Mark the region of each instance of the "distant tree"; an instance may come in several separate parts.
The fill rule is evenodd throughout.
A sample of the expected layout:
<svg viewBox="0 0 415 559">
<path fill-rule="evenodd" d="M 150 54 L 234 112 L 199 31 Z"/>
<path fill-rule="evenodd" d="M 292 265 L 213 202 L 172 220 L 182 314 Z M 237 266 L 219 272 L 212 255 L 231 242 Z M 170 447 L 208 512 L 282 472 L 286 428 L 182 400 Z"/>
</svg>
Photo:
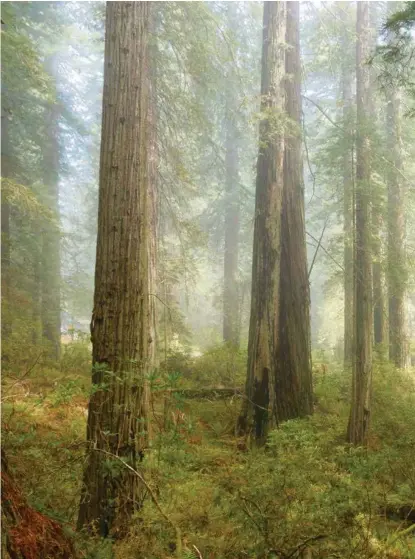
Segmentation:
<svg viewBox="0 0 415 559">
<path fill-rule="evenodd" d="M 353 359 L 353 341 L 354 337 L 353 328 L 354 291 L 353 284 L 353 185 L 354 181 L 353 158 L 353 135 L 352 83 L 353 77 L 347 56 L 343 56 L 341 68 L 342 72 L 342 116 L 344 132 L 347 136 L 342 158 L 343 190 L 343 217 L 344 251 L 343 259 L 344 275 L 344 363 L 347 368 L 351 367 Z M 347 51 L 348 36 L 347 17 L 347 8 L 349 3 L 342 2 L 344 25 L 343 29 L 342 44 L 345 54 Z"/>
<path fill-rule="evenodd" d="M 148 54 L 149 2 L 108 2 L 107 6 L 106 25 L 102 135 L 100 171 L 98 230 L 94 304 L 91 326 L 93 353 L 92 381 L 94 389 L 89 404 L 87 430 L 88 450 L 77 528 L 85 527 L 98 530 L 102 536 L 124 532 L 132 515 L 143 502 L 143 490 L 136 476 L 110 456 L 115 455 L 138 469 L 148 442 L 148 390 L 145 376 L 151 370 L 154 340 L 151 336 L 153 330 L 150 298 L 153 290 L 149 284 L 151 261 L 151 243 L 149 175 L 149 114 Z"/>
<path fill-rule="evenodd" d="M 51 103 L 47 103 L 44 110 L 45 128 L 45 136 L 42 145 L 42 160 L 44 190 L 43 195 L 44 203 L 52 213 L 53 219 L 46 221 L 43 225 L 41 231 L 42 244 L 39 271 L 41 311 L 42 334 L 49 347 L 48 352 L 51 358 L 58 362 L 60 355 L 61 321 L 60 317 L 61 309 L 61 299 L 60 294 L 61 284 L 60 265 L 59 188 L 60 166 L 59 127 L 60 106 L 57 101 L 55 91 L 55 98 Z M 46 61 L 46 70 L 54 84 L 56 73 L 55 68 L 56 58 L 52 55 Z"/>
<path fill-rule="evenodd" d="M 2 315 L 1 330 L 3 343 L 7 340 L 11 332 L 11 318 L 9 310 L 10 294 L 10 206 L 4 195 L 3 190 L 1 202 L 1 261 L 2 283 Z M 9 134 L 9 121 L 10 115 L 5 103 L 4 96 L 3 96 L 1 120 L 1 171 L 2 179 L 10 178 L 11 174 L 11 144 Z M 6 352 L 2 352 L 2 357 L 7 360 Z"/>
<path fill-rule="evenodd" d="M 407 273 L 406 269 L 405 246 L 405 222 L 404 201 L 405 193 L 401 174 L 403 165 L 402 150 L 401 115 L 401 100 L 402 92 L 400 87 L 393 86 L 386 89 L 387 101 L 386 128 L 389 165 L 387 167 L 388 205 L 388 263 L 387 268 L 389 311 L 389 358 L 399 368 L 405 367 L 408 350 L 407 345 L 405 326 L 405 302 Z M 392 22 L 402 21 L 391 15 L 388 21 L 391 31 L 396 27 Z M 394 8 L 394 3 L 388 2 L 390 13 Z M 412 10 L 415 5 L 412 1 L 412 5 Z"/>
<path fill-rule="evenodd" d="M 355 321 L 355 354 L 353 376 L 352 400 L 348 431 L 348 440 L 352 443 L 360 445 L 367 443 L 370 415 L 370 408 L 372 381 L 372 337 L 373 333 L 372 284 L 371 229 L 370 151 L 368 116 L 370 112 L 370 100 L 369 95 L 370 79 L 368 61 L 370 44 L 369 13 L 369 2 L 362 1 L 357 3 L 357 18 L 356 31 L 357 35 L 356 52 L 356 79 L 357 127 L 356 150 L 356 181 L 355 204 L 356 219 L 355 274 L 354 274 L 356 301 L 354 317 Z"/>
<path fill-rule="evenodd" d="M 276 374 L 275 382 L 276 412 L 278 421 L 311 414 L 313 410 L 312 391 L 310 322 L 310 300 L 305 233 L 305 221 L 301 125 L 302 111 L 301 88 L 300 33 L 299 29 L 300 5 L 297 1 L 287 2 L 287 13 L 285 70 L 286 74 L 285 85 L 285 111 L 291 123 L 286 132 L 284 163 L 284 183 L 281 224 L 281 250 L 278 336 L 275 360 Z"/>
<path fill-rule="evenodd" d="M 280 296 L 281 226 L 281 214 L 284 180 L 283 170 L 284 158 L 285 61 L 286 19 L 286 2 L 264 2 L 261 92 L 261 116 L 257 170 L 252 279 L 251 310 L 248 350 L 248 363 L 246 387 L 246 396 L 238 423 L 240 433 L 253 431 L 252 434 L 257 443 L 261 444 L 265 442 L 269 427 L 278 422 L 278 415 L 276 395 L 276 366 Z"/>
<path fill-rule="evenodd" d="M 225 156 L 225 198 L 224 265 L 223 312 L 223 339 L 235 348 L 239 346 L 239 300 L 238 277 L 238 261 L 240 218 L 239 181 L 240 181 L 238 165 L 238 135 L 236 109 L 237 99 L 235 95 L 236 87 L 233 77 L 235 73 L 234 64 L 228 63 L 228 72 L 226 88 L 226 111 L 225 115 L 226 123 Z M 228 3 L 228 26 L 232 31 L 237 24 L 236 15 L 237 3 Z"/>
</svg>

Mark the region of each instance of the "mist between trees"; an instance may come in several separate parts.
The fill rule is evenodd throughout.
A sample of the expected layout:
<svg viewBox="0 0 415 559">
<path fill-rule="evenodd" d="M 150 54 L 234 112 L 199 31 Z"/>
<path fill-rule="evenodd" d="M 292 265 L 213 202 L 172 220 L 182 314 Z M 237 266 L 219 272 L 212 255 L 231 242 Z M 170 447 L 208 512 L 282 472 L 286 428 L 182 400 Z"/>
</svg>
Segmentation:
<svg viewBox="0 0 415 559">
<path fill-rule="evenodd" d="M 415 251 L 414 2 L 359 2 L 2 2 L 1 212 L 3 421 L 3 547 L 10 558 L 60 557 L 221 558 L 414 557 L 415 457 Z"/>
</svg>

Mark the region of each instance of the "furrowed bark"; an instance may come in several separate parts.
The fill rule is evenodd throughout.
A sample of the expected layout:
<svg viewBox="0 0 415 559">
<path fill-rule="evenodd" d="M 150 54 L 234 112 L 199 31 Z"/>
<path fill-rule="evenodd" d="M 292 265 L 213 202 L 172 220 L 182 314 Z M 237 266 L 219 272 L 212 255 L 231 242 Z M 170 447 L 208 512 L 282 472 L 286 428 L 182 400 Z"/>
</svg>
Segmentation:
<svg viewBox="0 0 415 559">
<path fill-rule="evenodd" d="M 277 417 L 279 421 L 311 414 L 313 410 L 311 359 L 310 318 L 310 300 L 305 233 L 305 221 L 301 128 L 301 72 L 299 22 L 300 6 L 298 1 L 287 2 L 286 56 L 285 63 L 286 76 L 285 87 L 287 116 L 290 120 L 290 126 L 286 134 L 284 164 L 284 182 L 281 229 L 280 299 L 279 310 L 279 332 L 276 357 L 276 387 Z"/>
<path fill-rule="evenodd" d="M 150 206 L 154 200 L 149 188 L 148 40 L 149 2 L 107 2 L 105 57 L 97 251 L 95 281 L 94 307 L 91 325 L 93 352 L 93 393 L 90 400 L 88 413 L 87 436 L 89 444 L 77 527 L 95 529 L 103 536 L 125 534 L 133 514 L 142 504 L 143 488 L 138 478 L 127 469 L 118 467 L 105 453 L 95 451 L 93 447 L 116 455 L 138 470 L 148 443 L 148 389 L 146 374 L 151 370 L 153 354 L 153 316 L 149 283 L 152 254 Z"/>
<path fill-rule="evenodd" d="M 259 445 L 265 442 L 269 428 L 277 423 L 278 415 L 275 391 L 276 385 L 275 381 L 278 334 L 278 324 L 280 297 L 281 221 L 281 210 L 284 184 L 283 169 L 284 160 L 285 56 L 286 2 L 264 2 L 261 93 L 261 113 L 265 116 L 260 124 L 259 151 L 257 166 L 256 195 L 252 274 L 251 312 L 249 334 L 247 379 L 246 384 L 246 398 L 238 422 L 239 433 L 250 433 Z"/>
</svg>

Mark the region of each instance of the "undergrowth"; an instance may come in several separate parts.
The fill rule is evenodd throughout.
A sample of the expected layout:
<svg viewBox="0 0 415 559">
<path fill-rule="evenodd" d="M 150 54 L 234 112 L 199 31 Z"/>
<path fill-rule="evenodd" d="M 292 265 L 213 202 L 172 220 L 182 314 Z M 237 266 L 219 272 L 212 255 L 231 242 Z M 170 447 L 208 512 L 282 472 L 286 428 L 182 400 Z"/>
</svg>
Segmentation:
<svg viewBox="0 0 415 559">
<path fill-rule="evenodd" d="M 182 544 L 181 558 L 223 559 L 300 557 L 306 548 L 313 558 L 415 558 L 414 537 L 401 513 L 415 505 L 415 404 L 414 373 L 404 373 L 379 365 L 374 375 L 372 425 L 368 449 L 355 448 L 344 443 L 350 399 L 350 377 L 340 369 L 315 373 L 315 414 L 310 418 L 288 421 L 272 432 L 265 449 L 246 449 L 234 438 L 234 427 L 241 403 L 238 396 L 225 401 L 187 400 L 179 397 L 166 404 L 160 393 L 155 392 L 152 409 L 154 440 L 143 462 L 143 472 L 169 522 L 149 498 L 132 524 L 129 537 L 120 542 L 100 541 L 74 536 L 80 557 L 107 559 L 111 558 L 164 559 L 177 556 L 175 526 L 180 529 Z M 44 385 L 47 371 L 38 371 L 32 380 L 26 379 L 24 386 L 17 384 L 8 392 L 13 395 L 3 402 L 3 440 L 11 469 L 30 506 L 73 530 L 77 512 L 84 455 L 85 427 L 89 385 L 84 375 L 69 374 L 68 370 L 50 373 L 49 386 Z M 210 363 L 216 363 L 216 351 L 201 357 L 201 370 L 207 372 Z"/>
</svg>

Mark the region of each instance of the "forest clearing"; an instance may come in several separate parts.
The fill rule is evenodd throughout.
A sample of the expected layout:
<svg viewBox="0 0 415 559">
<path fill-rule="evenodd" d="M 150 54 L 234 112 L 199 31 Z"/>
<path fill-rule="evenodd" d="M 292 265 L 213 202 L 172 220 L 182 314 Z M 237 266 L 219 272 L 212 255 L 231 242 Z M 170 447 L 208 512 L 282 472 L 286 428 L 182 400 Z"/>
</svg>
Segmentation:
<svg viewBox="0 0 415 559">
<path fill-rule="evenodd" d="M 415 559 L 415 39 L 415 2 L 358 2 L 253 1 L 183 2 L 2 2 L 1 225 L 2 503 L 1 556 L 10 559 L 375 559 Z"/>
</svg>

